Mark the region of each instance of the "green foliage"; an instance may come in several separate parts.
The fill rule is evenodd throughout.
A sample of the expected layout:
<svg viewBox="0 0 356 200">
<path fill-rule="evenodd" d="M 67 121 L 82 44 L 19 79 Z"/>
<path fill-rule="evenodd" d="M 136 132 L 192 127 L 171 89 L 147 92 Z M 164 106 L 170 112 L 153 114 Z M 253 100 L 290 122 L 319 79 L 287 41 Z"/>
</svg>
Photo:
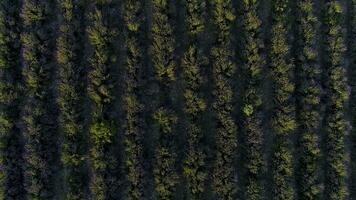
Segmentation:
<svg viewBox="0 0 356 200">
<path fill-rule="evenodd" d="M 158 142 L 157 146 L 155 149 L 155 156 L 154 167 L 153 171 L 154 175 L 155 190 L 157 194 L 160 199 L 171 199 L 174 195 L 178 182 L 178 175 L 176 169 L 176 162 L 177 158 L 175 141 L 171 138 L 174 138 L 174 129 L 176 125 L 177 119 L 175 115 L 172 111 L 167 110 L 163 108 L 159 108 L 158 112 L 155 112 L 153 117 L 157 126 L 159 131 Z"/>
<path fill-rule="evenodd" d="M 145 132 L 144 125 L 143 112 L 145 111 L 143 106 L 142 99 L 140 99 L 140 92 L 142 89 L 142 80 L 140 76 L 144 70 L 144 60 L 143 49 L 144 47 L 142 33 L 143 35 L 143 27 L 145 20 L 143 13 L 143 5 L 141 1 L 137 0 L 126 0 L 124 3 L 124 11 L 123 16 L 126 28 L 126 46 L 127 54 L 125 66 L 125 73 L 126 71 L 125 82 L 124 109 L 126 113 L 125 126 L 124 124 L 125 133 L 125 137 L 124 141 L 125 145 L 126 161 L 126 168 L 129 184 L 127 189 L 128 191 L 128 199 L 144 199 L 145 195 L 144 190 L 147 183 L 144 170 L 144 165 L 145 161 L 143 158 L 143 141 Z"/>
<path fill-rule="evenodd" d="M 161 108 L 156 112 L 155 112 L 153 117 L 157 124 L 161 133 L 166 134 L 171 134 L 173 131 L 174 125 L 177 121 L 177 119 L 173 113 L 162 108 Z"/>
<path fill-rule="evenodd" d="M 170 15 L 172 14 L 170 11 L 172 3 L 165 0 L 154 0 L 152 3 L 152 22 L 151 33 L 152 39 L 150 48 L 152 61 L 155 75 L 155 81 L 157 82 L 159 90 L 156 95 L 160 97 L 157 102 L 157 107 L 153 114 L 153 120 L 158 132 L 157 135 L 153 167 L 154 183 L 155 191 L 158 199 L 172 199 L 175 194 L 179 182 L 177 170 L 177 158 L 176 129 L 177 118 L 176 112 L 173 108 L 173 103 L 172 93 L 174 82 L 176 79 L 176 62 L 174 54 L 175 50 L 175 39 L 173 32 Z"/>
<path fill-rule="evenodd" d="M 243 32 L 243 36 L 241 42 L 242 50 L 241 54 L 242 68 L 242 74 L 245 81 L 242 102 L 243 100 L 243 105 L 242 109 L 243 113 L 243 126 L 244 142 L 242 142 L 246 151 L 243 157 L 244 163 L 244 167 L 246 171 L 243 175 L 245 177 L 244 181 L 244 185 L 242 189 L 245 199 L 261 199 L 263 194 L 263 189 L 261 181 L 261 176 L 264 171 L 264 165 L 262 148 L 263 142 L 263 136 L 261 120 L 262 108 L 262 93 L 261 89 L 262 75 L 262 69 L 265 63 L 264 62 L 261 55 L 263 44 L 261 38 L 261 22 L 257 14 L 259 5 L 259 1 L 243 1 L 242 8 L 241 28 Z"/>
<path fill-rule="evenodd" d="M 325 142 L 326 153 L 325 182 L 325 197 L 328 199 L 344 199 L 346 196 L 346 184 L 345 180 L 346 176 L 345 157 L 345 141 L 344 143 L 345 133 L 347 128 L 343 114 L 348 95 L 343 65 L 344 44 L 342 26 L 342 20 L 343 22 L 341 2 L 335 0 L 331 0 L 326 2 L 323 8 L 323 20 L 325 39 L 323 45 L 325 61 L 324 62 L 324 69 L 325 79 L 324 84 L 326 88 L 326 109 L 324 118 L 325 122 L 324 128 L 325 132 Z"/>
<path fill-rule="evenodd" d="M 22 168 L 23 162 L 22 147 L 20 143 L 21 134 L 16 124 L 20 114 L 20 103 L 22 99 L 20 95 L 21 89 L 21 85 L 20 81 L 21 77 L 20 64 L 20 26 L 19 26 L 13 22 L 19 23 L 20 19 L 19 12 L 19 1 L 2 1 L 0 4 L 0 164 L 1 168 L 0 175 L 0 199 L 20 199 L 24 197 L 23 172 Z"/>
<path fill-rule="evenodd" d="M 273 89 L 272 94 L 273 103 L 271 123 L 271 127 L 274 134 L 274 140 L 272 150 L 271 166 L 272 184 L 272 198 L 278 200 L 292 200 L 294 197 L 294 191 L 292 185 L 292 154 L 290 141 L 290 136 L 294 131 L 296 127 L 296 123 L 294 117 L 294 104 L 293 100 L 294 86 L 290 75 L 293 69 L 293 68 L 290 62 L 289 47 L 287 39 L 288 29 L 289 31 L 288 22 L 289 11 L 288 4 L 288 0 L 278 0 L 272 2 L 271 12 L 273 21 L 271 29 L 271 48 L 269 53 L 270 61 L 270 74 Z"/>
<path fill-rule="evenodd" d="M 85 115 L 84 111 L 86 103 L 85 96 L 85 75 L 83 64 L 83 55 L 82 50 L 85 30 L 83 25 L 84 15 L 84 1 L 73 2 L 72 0 L 59 0 L 60 10 L 60 19 L 61 23 L 59 28 L 60 32 L 57 41 L 57 49 L 56 56 L 59 67 L 59 95 L 58 100 L 60 111 L 60 117 L 59 117 L 61 129 L 63 135 L 63 139 L 61 159 L 64 165 L 66 188 L 67 192 L 65 198 L 73 200 L 85 199 L 89 196 L 85 193 L 88 189 L 87 151 L 87 139 L 85 131 Z"/>
<path fill-rule="evenodd" d="M 187 181 L 190 195 L 192 199 L 202 199 L 205 192 L 205 184 L 208 176 L 207 172 L 206 161 L 207 154 L 205 145 L 203 141 L 204 137 L 202 120 L 206 107 L 206 103 L 203 94 L 202 88 L 204 81 L 202 74 L 202 70 L 205 59 L 202 54 L 202 49 L 199 45 L 201 40 L 202 34 L 205 29 L 205 16 L 206 2 L 203 0 L 186 0 L 186 32 L 188 36 L 189 43 L 183 58 L 182 64 L 183 64 L 182 80 L 184 88 L 184 113 L 186 117 L 187 127 L 186 126 L 187 138 L 187 148 L 183 165 L 183 174 Z"/>
<path fill-rule="evenodd" d="M 88 79 L 89 81 L 87 89 L 89 97 L 91 101 L 91 121 L 89 127 L 90 140 L 91 144 L 90 153 L 90 159 L 92 163 L 92 168 L 93 174 L 91 178 L 91 189 L 94 199 L 117 199 L 120 195 L 121 182 L 119 169 L 120 165 L 120 161 L 116 146 L 120 145 L 117 140 L 118 120 L 114 114 L 115 92 L 115 83 L 117 78 L 116 73 L 117 59 L 119 54 L 117 40 L 118 42 L 118 23 L 116 19 L 118 18 L 118 1 L 103 1 L 95 0 L 89 9 L 87 30 L 89 43 L 91 49 L 87 61 L 89 65 Z"/>
<path fill-rule="evenodd" d="M 350 59 L 349 68 L 349 83 L 351 91 L 350 92 L 350 96 L 349 103 L 350 101 L 349 109 L 351 116 L 350 120 L 352 128 L 349 136 L 351 144 L 351 150 L 350 161 L 351 159 L 350 168 L 350 189 L 349 187 L 350 193 L 350 199 L 356 198 L 356 162 L 353 161 L 356 159 L 356 150 L 355 152 L 356 144 L 356 78 L 356 49 L 354 44 L 356 37 L 356 1 L 353 0 L 348 2 L 348 18 L 349 22 L 348 27 L 348 55 Z"/>
<path fill-rule="evenodd" d="M 214 36 L 216 37 L 214 45 L 211 51 L 213 86 L 213 106 L 215 126 L 216 157 L 214 163 L 212 175 L 212 189 L 218 199 L 227 199 L 225 200 L 235 199 L 236 189 L 237 191 L 236 176 L 234 166 L 236 154 L 237 140 L 237 127 L 232 117 L 233 107 L 233 92 L 232 81 L 235 70 L 235 64 L 232 62 L 233 52 L 231 48 L 231 38 L 230 31 L 235 17 L 231 0 L 225 1 L 216 0 L 212 2 L 213 22 L 215 29 Z"/>
<path fill-rule="evenodd" d="M 254 109 L 252 105 L 245 105 L 245 107 L 243 109 L 243 113 L 248 117 L 252 115 L 254 111 Z"/>
<path fill-rule="evenodd" d="M 22 51 L 24 68 L 22 72 L 25 84 L 25 95 L 26 101 L 23 107 L 23 113 L 24 135 L 26 136 L 25 155 L 26 161 L 25 170 L 25 181 L 28 198 L 33 199 L 50 199 L 57 198 L 58 192 L 56 189 L 58 185 L 57 178 L 59 165 L 58 144 L 58 126 L 56 121 L 57 113 L 53 87 L 54 83 L 54 76 L 56 72 L 56 68 L 54 64 L 54 53 L 55 39 L 54 30 L 56 29 L 54 15 L 53 16 L 55 3 L 52 1 L 46 1 L 24 0 L 23 4 L 21 17 L 24 24 L 24 30 L 22 33 Z"/>
<path fill-rule="evenodd" d="M 205 27 L 205 21 L 204 17 L 207 17 L 205 16 L 206 2 L 203 0 L 186 0 L 186 11 L 187 13 L 185 17 L 186 19 L 186 30 L 188 35 L 193 39 L 197 37 L 204 31 Z"/>
<path fill-rule="evenodd" d="M 128 199 L 136 200 L 155 199 L 217 199 L 275 200 L 354 199 L 356 194 L 356 88 L 356 0 L 297 0 L 239 0 L 186 0 L 182 1 L 166 0 L 0 0 L 0 199 L 64 199 L 73 200 L 92 199 L 105 200 Z M 349 64 L 349 73 L 345 73 L 344 64 Z M 346 44 L 344 30 L 348 31 L 348 39 Z M 344 42 L 349 49 L 346 58 Z M 294 9 L 295 17 L 289 12 Z"/>
<path fill-rule="evenodd" d="M 114 123 L 110 123 L 106 121 L 104 122 L 98 122 L 92 123 L 91 127 L 90 128 L 90 133 L 92 141 L 96 144 L 95 145 L 101 146 L 103 145 L 112 143 L 113 132 L 114 134 L 115 132 L 115 128 L 112 124 Z"/>
<path fill-rule="evenodd" d="M 162 83 L 170 84 L 171 82 L 175 80 L 175 71 L 176 65 L 174 59 L 174 46 L 175 42 L 172 28 L 170 24 L 168 16 L 169 8 L 167 0 L 153 0 L 153 19 L 151 31 L 152 36 L 152 40 L 151 53 L 153 65 L 154 66 L 157 79 Z"/>
<path fill-rule="evenodd" d="M 297 83 L 296 92 L 297 110 L 296 115 L 297 119 L 298 133 L 299 137 L 297 143 L 297 150 L 299 157 L 296 167 L 296 187 L 298 199 L 318 199 L 320 196 L 319 176 L 318 174 L 320 170 L 318 163 L 320 160 L 320 151 L 318 141 L 318 130 L 321 123 L 321 118 L 319 112 L 320 98 L 321 94 L 320 81 L 320 70 L 318 65 L 316 43 L 316 26 L 317 20 L 315 16 L 315 12 L 313 8 L 314 4 L 312 0 L 305 0 L 297 3 L 297 10 L 296 23 L 297 31 L 296 36 L 297 40 L 296 53 L 297 51 L 295 64 L 296 66 L 296 75 Z"/>
<path fill-rule="evenodd" d="M 175 127 L 177 119 L 173 112 L 161 108 L 156 112 L 155 112 L 153 117 L 158 127 L 159 132 L 158 145 L 155 149 L 155 163 L 153 171 L 154 175 L 155 189 L 160 199 L 171 199 L 173 196 L 177 186 L 178 182 L 178 175 L 175 168 L 177 155 L 176 154 L 176 149 L 174 141 L 172 139 L 174 131 L 173 128 Z"/>
<path fill-rule="evenodd" d="M 156 148 L 155 155 L 155 164 L 156 166 L 153 171 L 155 175 L 154 179 L 155 185 L 155 189 L 159 197 L 159 199 L 172 199 L 173 196 L 178 182 L 178 178 L 179 178 L 175 170 L 176 154 L 171 150 L 164 147 L 163 145 L 159 144 L 160 145 Z"/>
</svg>

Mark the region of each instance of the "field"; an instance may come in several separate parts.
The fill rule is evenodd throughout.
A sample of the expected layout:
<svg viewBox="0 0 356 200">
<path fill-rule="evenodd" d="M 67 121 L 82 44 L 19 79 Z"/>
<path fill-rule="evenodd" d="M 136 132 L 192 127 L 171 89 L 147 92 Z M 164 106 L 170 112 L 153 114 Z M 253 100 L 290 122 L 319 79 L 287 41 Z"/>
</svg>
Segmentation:
<svg viewBox="0 0 356 200">
<path fill-rule="evenodd" d="M 206 200 L 356 200 L 356 0 L 0 0 L 0 199 L 11 200 Z"/>
</svg>

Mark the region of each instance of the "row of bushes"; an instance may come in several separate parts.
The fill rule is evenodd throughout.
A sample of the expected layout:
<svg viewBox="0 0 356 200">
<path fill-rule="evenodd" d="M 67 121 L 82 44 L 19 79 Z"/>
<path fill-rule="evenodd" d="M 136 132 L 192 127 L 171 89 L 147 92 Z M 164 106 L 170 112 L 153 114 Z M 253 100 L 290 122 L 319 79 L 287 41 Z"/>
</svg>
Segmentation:
<svg viewBox="0 0 356 200">
<path fill-rule="evenodd" d="M 188 185 L 188 189 L 191 199 L 202 199 L 206 190 L 205 186 L 208 177 L 207 162 L 207 147 L 204 141 L 204 125 L 203 120 L 206 113 L 206 109 L 207 105 L 203 87 L 204 83 L 206 83 L 206 78 L 203 73 L 203 70 L 207 63 L 206 58 L 203 53 L 204 50 L 202 46 L 204 32 L 206 29 L 206 2 L 201 0 L 194 0 L 192 1 L 186 1 L 185 31 L 188 43 L 185 50 L 182 63 L 183 72 L 182 73 L 182 82 L 184 89 L 184 112 L 187 123 L 185 131 L 187 134 L 187 146 L 183 166 L 183 173 Z"/>
<path fill-rule="evenodd" d="M 348 55 L 350 59 L 349 64 L 349 85 L 351 90 L 350 93 L 350 100 L 349 98 L 350 106 L 350 111 L 351 119 L 350 119 L 352 127 L 356 127 L 356 82 L 356 46 L 353 44 L 356 39 L 356 0 L 352 0 L 347 4 L 348 8 L 348 21 L 347 25 L 348 29 Z M 350 198 L 352 199 L 356 198 L 356 162 L 351 162 L 350 167 L 351 171 L 350 178 Z M 356 129 L 354 128 L 350 131 L 351 151 L 351 156 L 350 160 L 356 160 Z"/>
<path fill-rule="evenodd" d="M 320 197 L 319 173 L 320 169 L 319 165 L 321 156 L 318 135 L 321 122 L 320 109 L 321 87 L 320 83 L 321 79 L 320 75 L 321 71 L 317 55 L 317 21 L 315 7 L 315 2 L 308 0 L 297 2 L 296 19 L 296 31 L 295 38 L 297 38 L 295 44 L 296 92 L 296 106 L 297 104 L 296 118 L 298 123 L 297 132 L 297 162 L 295 167 L 297 195 L 298 199 L 316 199 Z"/>
<path fill-rule="evenodd" d="M 54 38 L 56 37 L 53 27 L 55 27 L 55 16 L 52 14 L 56 11 L 54 2 L 46 1 L 41 1 L 25 0 L 23 3 L 22 14 L 21 12 L 23 27 L 22 38 L 23 55 L 24 65 L 22 74 L 25 82 L 26 98 L 23 109 L 24 114 L 23 118 L 24 128 L 24 133 L 26 141 L 24 158 L 26 162 L 25 179 L 25 186 L 29 197 L 33 199 L 47 199 L 56 198 L 57 178 L 59 166 L 58 143 L 58 126 L 56 118 L 58 112 L 55 102 L 55 91 L 53 90 L 56 71 L 55 58 L 54 52 L 55 42 Z"/>
<path fill-rule="evenodd" d="M 126 159 L 125 164 L 128 182 L 128 199 L 135 199 L 139 200 L 145 198 L 145 187 L 147 187 L 147 173 L 145 173 L 146 162 L 144 159 L 144 138 L 146 132 L 144 114 L 145 108 L 142 99 L 143 82 L 142 77 L 145 72 L 144 64 L 145 60 L 144 53 L 144 23 L 146 19 L 144 16 L 144 4 L 139 0 L 125 0 L 123 6 L 124 12 L 126 47 L 127 52 L 125 64 L 125 90 L 123 98 L 123 109 L 126 113 L 124 125 L 124 142 Z"/>
<path fill-rule="evenodd" d="M 22 168 L 23 164 L 23 158 L 22 135 L 18 124 L 21 110 L 20 106 L 23 100 L 22 96 L 23 88 L 21 74 L 21 65 L 20 61 L 21 41 L 20 37 L 21 31 L 20 20 L 20 10 L 18 9 L 20 5 L 20 1 L 15 1 L 7 0 L 1 2 L 0 7 L 0 91 L 0 164 L 1 168 L 0 177 L 0 198 L 17 199 L 23 199 L 24 195 L 23 174 Z"/>
<path fill-rule="evenodd" d="M 323 82 L 326 93 L 325 101 L 326 107 L 325 111 L 323 131 L 325 135 L 323 144 L 325 149 L 325 198 L 333 200 L 340 199 L 344 199 L 346 196 L 346 184 L 345 180 L 346 176 L 346 170 L 345 163 L 346 159 L 345 155 L 345 137 L 347 129 L 344 116 L 345 104 L 348 98 L 348 93 L 346 85 L 345 73 L 343 65 L 343 55 L 345 50 L 342 26 L 343 19 L 342 6 L 340 2 L 336 0 L 327 0 L 323 8 L 323 16 L 322 20 L 323 28 L 323 32 L 325 37 L 323 41 L 323 73 L 325 77 Z"/>
<path fill-rule="evenodd" d="M 152 39 L 150 47 L 150 55 L 154 70 L 155 79 L 154 83 L 158 86 L 155 94 L 158 98 L 154 101 L 156 108 L 153 114 L 153 118 L 156 131 L 153 167 L 154 185 L 155 191 L 158 199 L 172 199 L 176 193 L 179 181 L 179 177 L 177 169 L 177 142 L 176 142 L 177 113 L 174 107 L 173 97 L 177 66 L 175 55 L 175 36 L 173 30 L 173 25 L 172 2 L 167 0 L 152 0 L 152 25 L 150 34 L 151 34 Z"/>
<path fill-rule="evenodd" d="M 89 48 L 90 48 L 87 62 L 89 67 L 88 78 L 88 95 L 90 99 L 91 107 L 91 117 L 89 125 L 90 143 L 90 159 L 92 166 L 92 176 L 90 186 L 95 199 L 118 199 L 120 195 L 117 191 L 120 191 L 121 180 L 119 175 L 120 159 L 118 148 L 119 144 L 117 135 L 118 131 L 118 119 L 115 112 L 116 94 L 116 88 L 118 65 L 119 45 L 118 41 L 119 34 L 118 13 L 116 12 L 119 5 L 117 1 L 105 0 L 96 0 L 88 9 L 88 21 L 87 28 Z"/>
<path fill-rule="evenodd" d="M 236 67 L 233 61 L 234 51 L 233 53 L 231 38 L 232 40 L 231 34 L 233 23 L 235 19 L 235 14 L 231 0 L 222 1 L 218 0 L 211 1 L 212 22 L 214 26 L 214 40 L 211 51 L 210 59 L 211 59 L 213 90 L 212 97 L 213 118 L 215 126 L 214 131 L 214 139 L 215 143 L 214 145 L 216 152 L 212 172 L 212 189 L 217 199 L 222 199 L 231 200 L 236 198 L 237 184 L 235 167 L 237 140 L 237 125 L 233 118 L 234 104 L 233 100 L 234 94 L 233 81 Z"/>
<path fill-rule="evenodd" d="M 244 82 L 242 93 L 242 128 L 241 132 L 243 140 L 239 142 L 243 145 L 243 151 L 245 152 L 242 157 L 244 170 L 242 174 L 246 177 L 243 181 L 241 191 L 243 192 L 242 197 L 245 199 L 253 200 L 261 199 L 264 195 L 263 190 L 262 179 L 265 169 L 265 165 L 263 151 L 262 110 L 263 112 L 262 103 L 262 89 L 264 66 L 266 64 L 261 54 L 263 51 L 264 45 L 262 40 L 261 27 L 262 23 L 258 14 L 261 2 L 257 1 L 243 1 L 241 7 L 242 16 L 240 19 L 242 36 L 241 39 L 241 70 L 240 72 Z"/>
<path fill-rule="evenodd" d="M 85 35 L 85 16 L 86 6 L 84 1 L 80 1 L 76 4 L 68 0 L 60 1 L 60 22 L 59 33 L 57 41 L 56 57 L 59 68 L 58 77 L 59 81 L 58 90 L 58 103 L 60 110 L 60 115 L 59 119 L 63 142 L 61 149 L 61 158 L 65 172 L 65 181 L 66 199 L 84 199 L 88 198 L 88 168 L 87 164 L 88 160 L 87 155 L 88 147 L 87 140 L 86 115 L 85 106 L 87 105 L 86 94 L 86 72 L 84 56 L 83 52 Z"/>
<path fill-rule="evenodd" d="M 277 0 L 272 2 L 271 8 L 272 18 L 270 41 L 269 60 L 269 76 L 272 83 L 272 89 L 271 96 L 273 101 L 271 121 L 270 122 L 272 131 L 274 135 L 274 139 L 272 147 L 271 164 L 272 188 L 272 198 L 278 200 L 292 200 L 294 197 L 292 182 L 293 169 L 291 145 L 290 138 L 296 127 L 293 93 L 294 93 L 295 86 L 291 76 L 294 69 L 291 62 L 290 47 L 288 39 L 288 35 L 290 28 L 288 21 L 290 14 L 290 7 L 288 6 L 289 0 Z"/>
</svg>

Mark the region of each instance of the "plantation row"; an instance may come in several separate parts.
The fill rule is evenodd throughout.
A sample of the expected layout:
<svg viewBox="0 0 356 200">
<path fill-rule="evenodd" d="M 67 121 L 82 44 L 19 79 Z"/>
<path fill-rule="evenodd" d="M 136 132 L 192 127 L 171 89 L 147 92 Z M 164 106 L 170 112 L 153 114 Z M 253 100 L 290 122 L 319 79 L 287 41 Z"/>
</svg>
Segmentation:
<svg viewBox="0 0 356 200">
<path fill-rule="evenodd" d="M 179 0 L 0 0 L 0 199 L 59 199 L 78 200 L 157 199 L 276 200 L 356 199 L 356 127 L 356 77 L 356 0 Z"/>
</svg>

